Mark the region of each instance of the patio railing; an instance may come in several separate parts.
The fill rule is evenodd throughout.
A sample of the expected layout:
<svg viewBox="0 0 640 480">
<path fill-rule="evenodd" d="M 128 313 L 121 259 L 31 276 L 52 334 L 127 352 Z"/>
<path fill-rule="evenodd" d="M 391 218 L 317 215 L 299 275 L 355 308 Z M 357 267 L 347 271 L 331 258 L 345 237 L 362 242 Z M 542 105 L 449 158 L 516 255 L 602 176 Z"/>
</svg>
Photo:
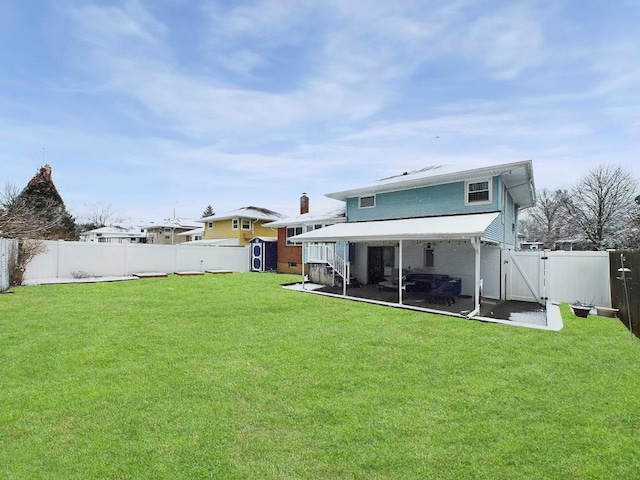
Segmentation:
<svg viewBox="0 0 640 480">
<path fill-rule="evenodd" d="M 335 244 L 305 244 L 307 262 L 312 263 L 325 263 L 330 265 L 338 275 L 345 279 L 347 284 L 349 283 L 349 262 L 347 262 L 339 255 L 335 252 Z"/>
</svg>

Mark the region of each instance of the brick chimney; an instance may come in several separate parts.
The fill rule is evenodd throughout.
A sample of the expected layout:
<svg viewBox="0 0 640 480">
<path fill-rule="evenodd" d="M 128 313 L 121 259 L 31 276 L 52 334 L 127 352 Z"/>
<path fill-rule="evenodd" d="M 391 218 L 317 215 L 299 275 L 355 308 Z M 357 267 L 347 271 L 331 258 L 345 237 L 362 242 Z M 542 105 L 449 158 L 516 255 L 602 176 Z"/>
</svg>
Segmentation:
<svg viewBox="0 0 640 480">
<path fill-rule="evenodd" d="M 309 198 L 306 193 L 302 193 L 302 195 L 300 198 L 300 214 L 305 214 L 309 212 Z"/>
</svg>

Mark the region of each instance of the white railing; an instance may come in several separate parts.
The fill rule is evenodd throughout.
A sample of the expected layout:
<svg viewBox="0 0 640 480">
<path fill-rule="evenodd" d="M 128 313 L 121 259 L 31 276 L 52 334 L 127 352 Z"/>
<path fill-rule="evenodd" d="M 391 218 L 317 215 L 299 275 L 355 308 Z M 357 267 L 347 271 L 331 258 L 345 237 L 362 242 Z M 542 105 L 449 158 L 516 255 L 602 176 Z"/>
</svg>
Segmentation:
<svg viewBox="0 0 640 480">
<path fill-rule="evenodd" d="M 327 263 L 333 268 L 335 272 L 349 283 L 349 262 L 346 261 L 335 252 L 335 244 L 305 244 L 307 262 L 312 263 Z"/>
</svg>

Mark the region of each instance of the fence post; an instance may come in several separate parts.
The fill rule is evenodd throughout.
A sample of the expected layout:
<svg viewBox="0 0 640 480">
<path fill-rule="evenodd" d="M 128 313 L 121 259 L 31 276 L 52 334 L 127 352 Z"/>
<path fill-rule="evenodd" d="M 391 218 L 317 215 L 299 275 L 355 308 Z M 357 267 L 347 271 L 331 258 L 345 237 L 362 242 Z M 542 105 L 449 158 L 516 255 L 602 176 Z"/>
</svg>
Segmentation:
<svg viewBox="0 0 640 480">
<path fill-rule="evenodd" d="M 63 254 L 61 246 L 63 241 L 64 240 L 58 240 L 57 245 L 56 243 L 57 251 L 57 259 L 56 274 L 56 278 L 60 278 L 61 274 L 61 272 L 63 269 Z"/>
<path fill-rule="evenodd" d="M 124 245 L 123 252 L 123 276 L 126 276 L 127 274 L 128 269 L 127 266 L 127 243 L 125 242 L 122 244 Z"/>
</svg>

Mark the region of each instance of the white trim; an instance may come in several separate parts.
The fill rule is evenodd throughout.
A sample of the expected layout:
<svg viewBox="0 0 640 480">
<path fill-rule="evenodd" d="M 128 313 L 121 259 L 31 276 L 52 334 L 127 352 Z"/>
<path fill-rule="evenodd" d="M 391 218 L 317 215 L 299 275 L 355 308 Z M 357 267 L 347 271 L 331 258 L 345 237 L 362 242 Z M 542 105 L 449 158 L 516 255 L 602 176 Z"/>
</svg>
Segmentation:
<svg viewBox="0 0 640 480">
<path fill-rule="evenodd" d="M 298 235 L 293 239 L 297 242 L 334 242 L 339 240 L 353 242 L 411 240 L 461 240 L 473 237 L 483 237 L 486 230 L 495 219 L 499 216 L 499 212 L 436 217 L 430 217 L 377 221 L 340 223 L 317 230 Z"/>
<path fill-rule="evenodd" d="M 376 196 L 377 195 L 373 194 L 371 195 L 367 195 L 359 196 L 358 199 L 358 208 L 360 209 L 375 208 L 376 204 Z M 373 205 L 367 206 L 362 206 L 362 200 L 365 198 L 372 198 L 373 200 Z"/>
<path fill-rule="evenodd" d="M 235 217 L 231 219 L 231 229 L 234 230 L 239 230 L 240 223 L 240 219 L 237 217 Z"/>
<path fill-rule="evenodd" d="M 493 177 L 488 177 L 490 178 L 471 180 L 465 180 L 465 196 L 464 200 L 465 202 L 465 206 L 474 205 L 483 205 L 492 203 Z M 469 193 L 470 195 L 469 186 L 472 184 L 483 183 L 488 182 L 488 200 L 474 201 L 469 201 Z"/>
<path fill-rule="evenodd" d="M 240 220 L 241 228 L 243 230 L 250 231 L 252 226 L 252 223 L 250 219 L 244 219 L 244 218 Z M 248 228 L 245 228 L 245 220 L 248 224 Z"/>
</svg>

